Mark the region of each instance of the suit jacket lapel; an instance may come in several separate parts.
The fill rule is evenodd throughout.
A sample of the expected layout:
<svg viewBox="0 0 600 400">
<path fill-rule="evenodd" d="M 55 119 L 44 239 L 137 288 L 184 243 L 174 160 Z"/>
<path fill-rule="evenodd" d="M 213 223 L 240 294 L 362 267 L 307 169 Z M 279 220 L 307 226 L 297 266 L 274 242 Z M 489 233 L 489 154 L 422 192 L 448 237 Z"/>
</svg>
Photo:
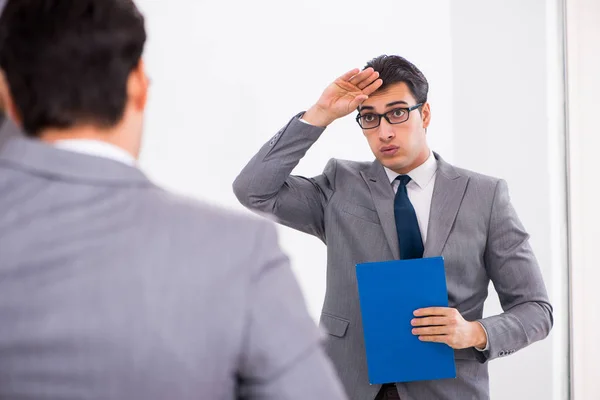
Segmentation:
<svg viewBox="0 0 600 400">
<path fill-rule="evenodd" d="M 469 178 L 459 174 L 456 169 L 444 161 L 438 154 L 434 153 L 438 163 L 438 169 L 432 199 L 426 244 L 424 251 L 424 257 L 439 256 L 444 248 L 460 207 L 468 182 Z"/>
<path fill-rule="evenodd" d="M 394 215 L 394 192 L 382 165 L 376 160 L 367 171 L 361 171 L 362 176 L 369 188 L 375 208 L 377 212 L 386 238 L 395 259 L 399 259 L 399 247 Z"/>
</svg>

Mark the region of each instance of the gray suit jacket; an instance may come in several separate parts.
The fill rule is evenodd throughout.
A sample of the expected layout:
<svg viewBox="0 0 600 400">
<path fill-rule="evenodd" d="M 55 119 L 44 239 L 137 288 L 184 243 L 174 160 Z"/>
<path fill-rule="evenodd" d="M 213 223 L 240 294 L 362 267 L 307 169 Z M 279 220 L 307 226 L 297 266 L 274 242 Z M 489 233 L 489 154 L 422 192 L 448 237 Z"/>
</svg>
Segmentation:
<svg viewBox="0 0 600 400">
<path fill-rule="evenodd" d="M 275 229 L 269 222 L 238 216 L 173 195 L 153 185 L 138 169 L 107 159 L 64 151 L 24 138 L 12 138 L 0 149 L 0 372 L 0 399 L 191 399 L 344 399 L 343 389 L 322 347 L 322 336 L 306 310 L 301 293 L 285 257 L 277 245 Z"/>
<path fill-rule="evenodd" d="M 484 399 L 489 397 L 488 371 L 485 361 L 511 354 L 548 335 L 552 325 L 552 310 L 537 262 L 528 242 L 528 236 L 510 203 L 506 182 L 450 166 L 435 154 L 438 164 L 424 257 L 443 255 L 445 262 L 450 307 L 457 308 L 468 321 L 480 320 L 489 335 L 489 351 L 481 353 L 472 348 L 455 351 L 458 379 L 396 384 L 402 400 L 441 399 Z M 304 124 L 296 117 L 263 147 L 244 169 L 233 185 L 238 199 L 250 209 L 273 214 L 283 224 L 318 237 L 327 245 L 327 289 L 320 323 L 329 333 L 326 347 L 351 398 L 358 400 L 373 399 L 379 389 L 378 385 L 369 385 L 354 264 L 400 258 L 393 209 L 393 190 L 380 162 L 362 163 L 331 159 L 323 174 L 310 179 L 290 174 L 301 158 L 322 133 L 323 129 Z M 481 319 L 490 279 L 494 284 L 505 312 L 501 315 Z"/>
</svg>

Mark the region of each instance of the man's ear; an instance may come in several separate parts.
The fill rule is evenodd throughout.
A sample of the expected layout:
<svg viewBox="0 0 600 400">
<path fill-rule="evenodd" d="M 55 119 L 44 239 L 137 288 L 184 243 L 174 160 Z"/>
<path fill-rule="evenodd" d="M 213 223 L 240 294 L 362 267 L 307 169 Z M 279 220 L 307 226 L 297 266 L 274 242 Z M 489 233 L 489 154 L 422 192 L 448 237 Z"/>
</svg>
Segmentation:
<svg viewBox="0 0 600 400">
<path fill-rule="evenodd" d="M 128 97 L 134 107 L 139 111 L 143 111 L 145 108 L 147 103 L 149 87 L 149 79 L 146 74 L 145 69 L 145 65 L 142 59 L 140 59 L 139 63 L 132 71 L 129 76 L 127 90 Z"/>
<path fill-rule="evenodd" d="M 423 124 L 423 128 L 427 129 L 430 123 L 431 117 L 431 112 L 430 105 L 427 101 L 421 108 L 421 112 Z"/>
</svg>

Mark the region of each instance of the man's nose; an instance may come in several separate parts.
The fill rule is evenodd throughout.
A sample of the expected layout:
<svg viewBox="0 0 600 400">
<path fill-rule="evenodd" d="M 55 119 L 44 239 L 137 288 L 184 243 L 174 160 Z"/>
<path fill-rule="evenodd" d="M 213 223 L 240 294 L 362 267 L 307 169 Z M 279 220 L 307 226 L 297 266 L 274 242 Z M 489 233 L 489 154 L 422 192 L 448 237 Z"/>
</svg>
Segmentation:
<svg viewBox="0 0 600 400">
<path fill-rule="evenodd" d="M 387 141 L 394 138 L 395 136 L 394 130 L 392 125 L 384 118 L 381 118 L 379 129 L 379 134 L 380 140 L 385 141 Z"/>
</svg>

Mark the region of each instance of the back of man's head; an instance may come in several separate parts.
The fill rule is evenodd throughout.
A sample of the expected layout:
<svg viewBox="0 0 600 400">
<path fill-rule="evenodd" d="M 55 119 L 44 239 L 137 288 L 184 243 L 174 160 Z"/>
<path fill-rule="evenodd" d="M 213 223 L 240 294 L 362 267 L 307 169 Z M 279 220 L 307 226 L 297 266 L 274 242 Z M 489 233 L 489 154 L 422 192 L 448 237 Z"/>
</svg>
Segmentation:
<svg viewBox="0 0 600 400">
<path fill-rule="evenodd" d="M 132 0 L 8 0 L 0 17 L 0 67 L 3 71 L 8 94 L 14 113 L 28 135 L 37 136 L 46 129 L 68 129 L 82 125 L 89 125 L 103 129 L 110 129 L 120 122 L 126 110 L 128 99 L 128 86 L 131 73 L 139 67 L 146 37 L 143 19 Z"/>
</svg>

